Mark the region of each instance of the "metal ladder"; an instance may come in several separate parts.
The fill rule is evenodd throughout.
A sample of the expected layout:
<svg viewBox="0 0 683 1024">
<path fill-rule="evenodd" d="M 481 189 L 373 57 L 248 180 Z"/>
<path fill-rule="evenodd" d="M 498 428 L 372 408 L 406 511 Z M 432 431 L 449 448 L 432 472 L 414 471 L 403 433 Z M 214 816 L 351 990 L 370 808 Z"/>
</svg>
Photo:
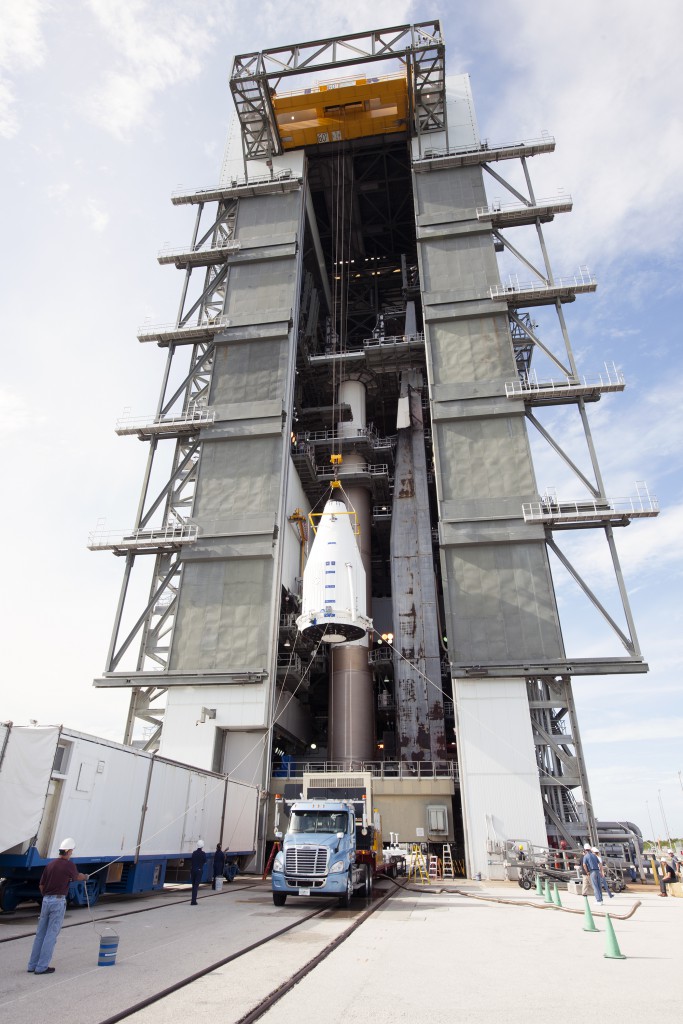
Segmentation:
<svg viewBox="0 0 683 1024">
<path fill-rule="evenodd" d="M 434 854 L 429 856 L 428 875 L 430 880 L 436 881 L 441 877 L 440 862 L 438 856 Z"/>
<path fill-rule="evenodd" d="M 450 844 L 443 844 L 442 863 L 443 867 L 442 874 L 443 879 L 454 879 L 454 868 Z"/>
<path fill-rule="evenodd" d="M 409 882 L 413 877 L 415 881 L 419 880 L 421 884 L 431 884 L 429 876 L 427 872 L 424 853 L 419 845 L 413 845 L 412 850 L 411 864 L 408 877 Z"/>
</svg>

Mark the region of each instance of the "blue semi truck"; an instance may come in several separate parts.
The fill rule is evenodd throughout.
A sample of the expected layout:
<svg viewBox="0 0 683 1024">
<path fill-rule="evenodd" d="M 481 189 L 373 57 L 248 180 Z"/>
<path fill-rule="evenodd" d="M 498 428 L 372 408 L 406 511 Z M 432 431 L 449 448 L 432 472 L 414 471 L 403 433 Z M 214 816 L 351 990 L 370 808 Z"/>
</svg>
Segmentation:
<svg viewBox="0 0 683 1024">
<path fill-rule="evenodd" d="M 272 868 L 272 895 L 275 906 L 284 906 L 288 896 L 306 897 L 317 896 L 337 897 L 341 906 L 348 907 L 354 895 L 371 898 L 374 875 L 381 873 L 396 874 L 396 863 L 383 861 L 381 839 L 377 828 L 368 823 L 364 811 L 357 820 L 355 803 L 350 800 L 327 800 L 297 800 L 289 805 L 289 823 L 285 833 L 279 831 L 279 807 L 276 811 L 276 837 L 281 840 L 282 848 L 275 856 Z"/>
</svg>

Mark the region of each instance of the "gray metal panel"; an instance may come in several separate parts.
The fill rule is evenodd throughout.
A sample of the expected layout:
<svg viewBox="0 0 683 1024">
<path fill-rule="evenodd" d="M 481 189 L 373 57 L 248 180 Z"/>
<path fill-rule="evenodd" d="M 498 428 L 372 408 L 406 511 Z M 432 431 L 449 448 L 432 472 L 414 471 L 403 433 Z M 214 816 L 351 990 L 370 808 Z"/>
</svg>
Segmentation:
<svg viewBox="0 0 683 1024">
<path fill-rule="evenodd" d="M 201 466 L 197 488 L 193 518 L 208 528 L 208 522 L 215 520 L 231 519 L 236 515 L 260 513 L 272 508 L 274 515 L 281 486 L 280 476 L 281 446 L 279 437 L 257 437 L 207 442 L 202 445 Z"/>
<path fill-rule="evenodd" d="M 439 460 L 444 466 L 441 482 L 441 495 L 444 500 L 502 497 L 537 493 L 524 421 L 516 417 L 501 416 L 485 418 L 466 419 L 437 424 L 434 437 L 439 449 Z M 519 513 L 521 519 L 522 513 L 520 504 Z"/>
<path fill-rule="evenodd" d="M 525 662 L 563 657 L 557 621 L 557 614 L 544 543 L 484 543 L 442 549 L 442 559 L 446 570 L 448 600 L 451 611 L 449 631 L 449 652 L 452 662 L 485 665 L 489 662 Z"/>
<path fill-rule="evenodd" d="M 229 266 L 224 310 L 230 322 L 217 340 L 209 394 L 209 407 L 217 410 L 218 418 L 211 430 L 202 433 L 192 518 L 199 528 L 199 539 L 183 564 L 170 660 L 171 671 L 226 671 L 245 665 L 261 666 L 274 677 L 274 643 L 279 595 L 276 584 L 279 554 L 277 525 L 282 519 L 288 467 L 288 424 L 283 422 L 282 410 L 290 408 L 294 373 L 295 340 L 290 329 L 291 311 L 298 306 L 299 258 L 290 246 L 289 255 L 270 261 Z M 236 234 L 246 245 L 299 237 L 303 214 L 303 191 L 239 199 Z"/>
<path fill-rule="evenodd" d="M 434 218 L 442 215 L 444 222 L 469 217 L 476 219 L 476 208 L 488 205 L 480 167 L 458 168 L 458 176 L 454 175 L 452 170 L 433 171 L 428 175 L 414 175 L 414 182 L 416 205 L 416 219 L 418 224 L 422 223 L 424 218 Z"/>
<path fill-rule="evenodd" d="M 299 225 L 300 210 L 302 202 L 302 190 L 288 193 L 264 195 L 254 198 L 240 200 L 237 216 L 236 237 L 240 242 L 244 236 L 248 244 L 255 239 L 274 239 L 279 241 L 283 238 L 291 239 L 296 236 Z"/>
<path fill-rule="evenodd" d="M 264 608 L 269 607 L 272 583 L 273 563 L 272 557 L 186 563 L 184 568 L 179 608 L 175 626 L 171 666 L 172 670 L 218 670 L 247 665 L 267 665 L 270 659 L 269 630 L 264 627 Z"/>
<path fill-rule="evenodd" d="M 423 224 L 418 246 L 426 326 L 426 348 L 432 406 L 433 434 L 439 508 L 441 552 L 448 620 L 449 655 L 453 662 L 466 664 L 509 663 L 564 656 L 543 533 L 526 531 L 521 510 L 524 495 L 537 493 L 522 406 L 511 406 L 505 396 L 504 380 L 514 378 L 517 372 L 506 313 L 485 301 L 490 287 L 499 284 L 498 266 L 491 236 L 473 225 L 470 233 L 464 233 L 484 192 L 481 168 L 467 167 L 414 176 L 417 224 Z"/>
<path fill-rule="evenodd" d="M 255 339 L 239 344 L 223 344 L 218 347 L 215 356 L 210 398 L 210 404 L 217 409 L 217 419 L 228 418 L 220 415 L 224 406 L 279 401 L 282 405 L 283 391 L 282 380 L 287 368 L 289 353 L 287 338 L 267 339 Z M 249 343 L 258 340 L 257 344 Z"/>
<path fill-rule="evenodd" d="M 297 278 L 296 271 L 296 261 L 291 258 L 270 261 L 266 264 L 254 262 L 230 266 L 228 293 L 225 309 L 228 318 L 246 313 L 256 316 L 263 310 L 279 310 L 293 304 L 294 296 L 294 286 Z"/>
<path fill-rule="evenodd" d="M 454 300 L 479 299 L 486 295 L 489 287 L 500 284 L 498 268 L 490 234 L 477 234 L 426 240 L 421 242 L 422 263 L 424 278 L 424 288 L 429 296 L 444 292 Z"/>
<path fill-rule="evenodd" d="M 431 384 L 433 388 L 460 387 L 473 393 L 476 381 L 486 394 L 495 393 L 505 396 L 504 381 L 514 378 L 516 371 L 507 321 L 505 316 L 487 316 L 461 322 L 451 321 L 429 326 L 429 339 L 431 363 Z"/>
</svg>

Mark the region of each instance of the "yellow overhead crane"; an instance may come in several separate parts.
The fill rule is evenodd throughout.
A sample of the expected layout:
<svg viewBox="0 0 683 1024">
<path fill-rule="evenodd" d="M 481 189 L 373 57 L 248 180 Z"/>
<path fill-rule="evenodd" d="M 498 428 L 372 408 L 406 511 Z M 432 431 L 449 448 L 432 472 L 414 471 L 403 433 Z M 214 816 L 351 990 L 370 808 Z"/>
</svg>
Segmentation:
<svg viewBox="0 0 683 1024">
<path fill-rule="evenodd" d="M 276 116 L 279 134 L 284 150 L 381 134 L 406 131 L 408 123 L 408 99 L 407 80 L 404 73 L 380 77 L 361 77 L 318 84 L 301 92 L 277 94 L 273 93 L 271 98 Z"/>
</svg>

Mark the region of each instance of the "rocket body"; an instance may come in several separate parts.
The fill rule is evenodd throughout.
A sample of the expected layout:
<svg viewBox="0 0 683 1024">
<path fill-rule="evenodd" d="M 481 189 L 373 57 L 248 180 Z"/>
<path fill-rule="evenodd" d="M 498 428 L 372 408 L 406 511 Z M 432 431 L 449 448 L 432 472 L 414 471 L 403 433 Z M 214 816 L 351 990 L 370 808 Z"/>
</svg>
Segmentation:
<svg viewBox="0 0 683 1024">
<path fill-rule="evenodd" d="M 297 626 L 306 639 L 338 644 L 361 639 L 373 625 L 366 613 L 366 578 L 354 530 L 355 514 L 350 513 L 343 501 L 331 499 L 325 505 L 304 571 L 301 615 L 297 619 Z"/>
</svg>

